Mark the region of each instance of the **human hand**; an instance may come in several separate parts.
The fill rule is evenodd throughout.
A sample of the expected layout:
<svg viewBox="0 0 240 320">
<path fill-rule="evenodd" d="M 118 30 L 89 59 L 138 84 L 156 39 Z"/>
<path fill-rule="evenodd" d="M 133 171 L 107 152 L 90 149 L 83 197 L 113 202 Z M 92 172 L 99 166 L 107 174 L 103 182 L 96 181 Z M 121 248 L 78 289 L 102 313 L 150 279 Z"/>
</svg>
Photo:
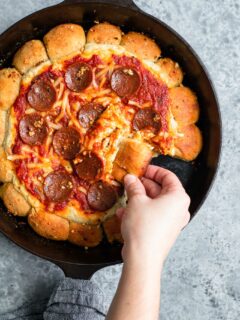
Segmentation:
<svg viewBox="0 0 240 320">
<path fill-rule="evenodd" d="M 145 259 L 149 259 L 155 262 L 163 263 L 171 248 L 182 229 L 188 223 L 190 216 L 188 209 L 190 204 L 190 199 L 176 175 L 170 171 L 153 165 L 149 165 L 144 177 L 140 180 L 136 177 L 132 175 L 126 175 L 124 179 L 124 183 L 128 199 L 127 207 L 118 209 L 116 213 L 122 221 L 121 226 L 121 230 L 124 241 L 124 244 L 122 253 L 124 261 L 131 259 L 140 260 Z"/>
</svg>

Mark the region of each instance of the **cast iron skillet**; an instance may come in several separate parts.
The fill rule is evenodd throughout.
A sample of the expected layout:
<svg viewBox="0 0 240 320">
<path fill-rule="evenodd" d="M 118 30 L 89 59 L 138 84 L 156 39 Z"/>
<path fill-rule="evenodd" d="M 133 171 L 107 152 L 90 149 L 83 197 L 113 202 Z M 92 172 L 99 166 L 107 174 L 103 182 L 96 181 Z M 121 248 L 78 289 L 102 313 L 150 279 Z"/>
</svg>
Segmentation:
<svg viewBox="0 0 240 320">
<path fill-rule="evenodd" d="M 201 108 L 201 116 L 199 125 L 203 133 L 204 143 L 203 151 L 195 162 L 189 163 L 179 160 L 161 156 L 155 159 L 152 163 L 168 168 L 177 174 L 186 188 L 191 198 L 190 212 L 193 217 L 205 199 L 215 176 L 219 161 L 221 145 L 221 123 L 219 107 L 212 83 L 203 64 L 188 43 L 164 23 L 140 10 L 131 0 L 122 0 L 120 4 L 115 4 L 115 0 L 101 0 L 95 3 L 91 0 L 85 1 L 67 0 L 59 4 L 36 12 L 16 23 L 0 36 L 0 67 L 9 66 L 14 53 L 25 41 L 35 38 L 41 38 L 50 29 L 59 24 L 68 22 L 79 23 L 87 30 L 96 20 L 109 22 L 120 26 L 124 31 L 133 30 L 143 32 L 154 38 L 160 45 L 164 54 L 179 62 L 186 74 L 184 84 L 191 87 L 198 95 Z M 121 262 L 121 246 L 104 243 L 88 251 L 68 243 L 53 242 L 42 238 L 32 231 L 25 221 L 9 215 L 1 203 L 0 224 L 0 231 L 17 244 L 32 253 L 55 263 L 62 268 L 67 276 L 78 278 L 89 278 L 94 272 L 103 267 Z"/>
</svg>

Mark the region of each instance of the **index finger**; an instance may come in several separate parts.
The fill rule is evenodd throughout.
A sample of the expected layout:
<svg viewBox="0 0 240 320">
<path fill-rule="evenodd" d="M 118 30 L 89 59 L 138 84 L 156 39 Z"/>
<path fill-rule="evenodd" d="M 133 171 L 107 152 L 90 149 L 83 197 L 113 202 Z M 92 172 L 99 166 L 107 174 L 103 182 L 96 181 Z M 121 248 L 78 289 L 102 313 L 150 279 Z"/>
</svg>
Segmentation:
<svg viewBox="0 0 240 320">
<path fill-rule="evenodd" d="M 152 180 L 162 185 L 162 189 L 175 190 L 180 188 L 182 189 L 183 188 L 182 184 L 176 175 L 172 172 L 164 168 L 157 166 L 153 165 L 149 165 L 147 168 L 147 169 L 144 176 L 147 178 Z"/>
</svg>

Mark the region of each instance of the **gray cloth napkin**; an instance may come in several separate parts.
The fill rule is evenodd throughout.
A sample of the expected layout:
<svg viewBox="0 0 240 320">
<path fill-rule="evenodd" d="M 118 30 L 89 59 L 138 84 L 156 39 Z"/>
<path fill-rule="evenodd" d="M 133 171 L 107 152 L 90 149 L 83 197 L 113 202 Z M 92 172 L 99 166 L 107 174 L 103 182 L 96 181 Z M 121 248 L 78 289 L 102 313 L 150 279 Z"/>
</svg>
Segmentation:
<svg viewBox="0 0 240 320">
<path fill-rule="evenodd" d="M 45 299 L 40 301 L 39 300 L 34 303 L 26 304 L 14 311 L 0 316 L 0 320 L 81 320 L 104 320 L 107 312 L 107 307 L 104 300 L 104 295 L 100 288 L 95 283 L 90 280 L 74 280 L 70 278 L 64 278 L 54 290 L 49 300 Z"/>
</svg>

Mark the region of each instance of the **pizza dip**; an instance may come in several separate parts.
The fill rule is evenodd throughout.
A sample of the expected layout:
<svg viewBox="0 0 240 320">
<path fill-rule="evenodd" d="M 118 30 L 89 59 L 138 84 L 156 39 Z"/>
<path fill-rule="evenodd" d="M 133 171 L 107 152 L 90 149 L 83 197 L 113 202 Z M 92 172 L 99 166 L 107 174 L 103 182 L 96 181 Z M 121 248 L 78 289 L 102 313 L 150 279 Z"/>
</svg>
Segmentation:
<svg viewBox="0 0 240 320">
<path fill-rule="evenodd" d="M 180 158 L 187 161 L 195 160 L 201 150 L 202 140 L 200 131 L 195 124 L 199 117 L 199 106 L 195 93 L 182 84 L 183 73 L 178 63 L 168 58 L 162 58 L 160 48 L 153 40 L 142 34 L 134 32 L 124 33 L 116 26 L 106 23 L 97 23 L 86 34 L 80 25 L 66 24 L 56 26 L 44 36 L 43 41 L 33 40 L 26 42 L 16 53 L 13 60 L 13 67 L 0 70 L 0 180 L 2 184 L 0 188 L 0 195 L 7 209 L 16 216 L 27 216 L 30 226 L 40 235 L 46 238 L 56 240 L 66 240 L 84 247 L 93 247 L 99 244 L 105 234 L 109 242 L 122 241 L 118 219 L 115 215 L 116 208 L 125 205 L 123 178 L 128 173 L 141 177 L 152 157 L 162 154 Z"/>
</svg>

